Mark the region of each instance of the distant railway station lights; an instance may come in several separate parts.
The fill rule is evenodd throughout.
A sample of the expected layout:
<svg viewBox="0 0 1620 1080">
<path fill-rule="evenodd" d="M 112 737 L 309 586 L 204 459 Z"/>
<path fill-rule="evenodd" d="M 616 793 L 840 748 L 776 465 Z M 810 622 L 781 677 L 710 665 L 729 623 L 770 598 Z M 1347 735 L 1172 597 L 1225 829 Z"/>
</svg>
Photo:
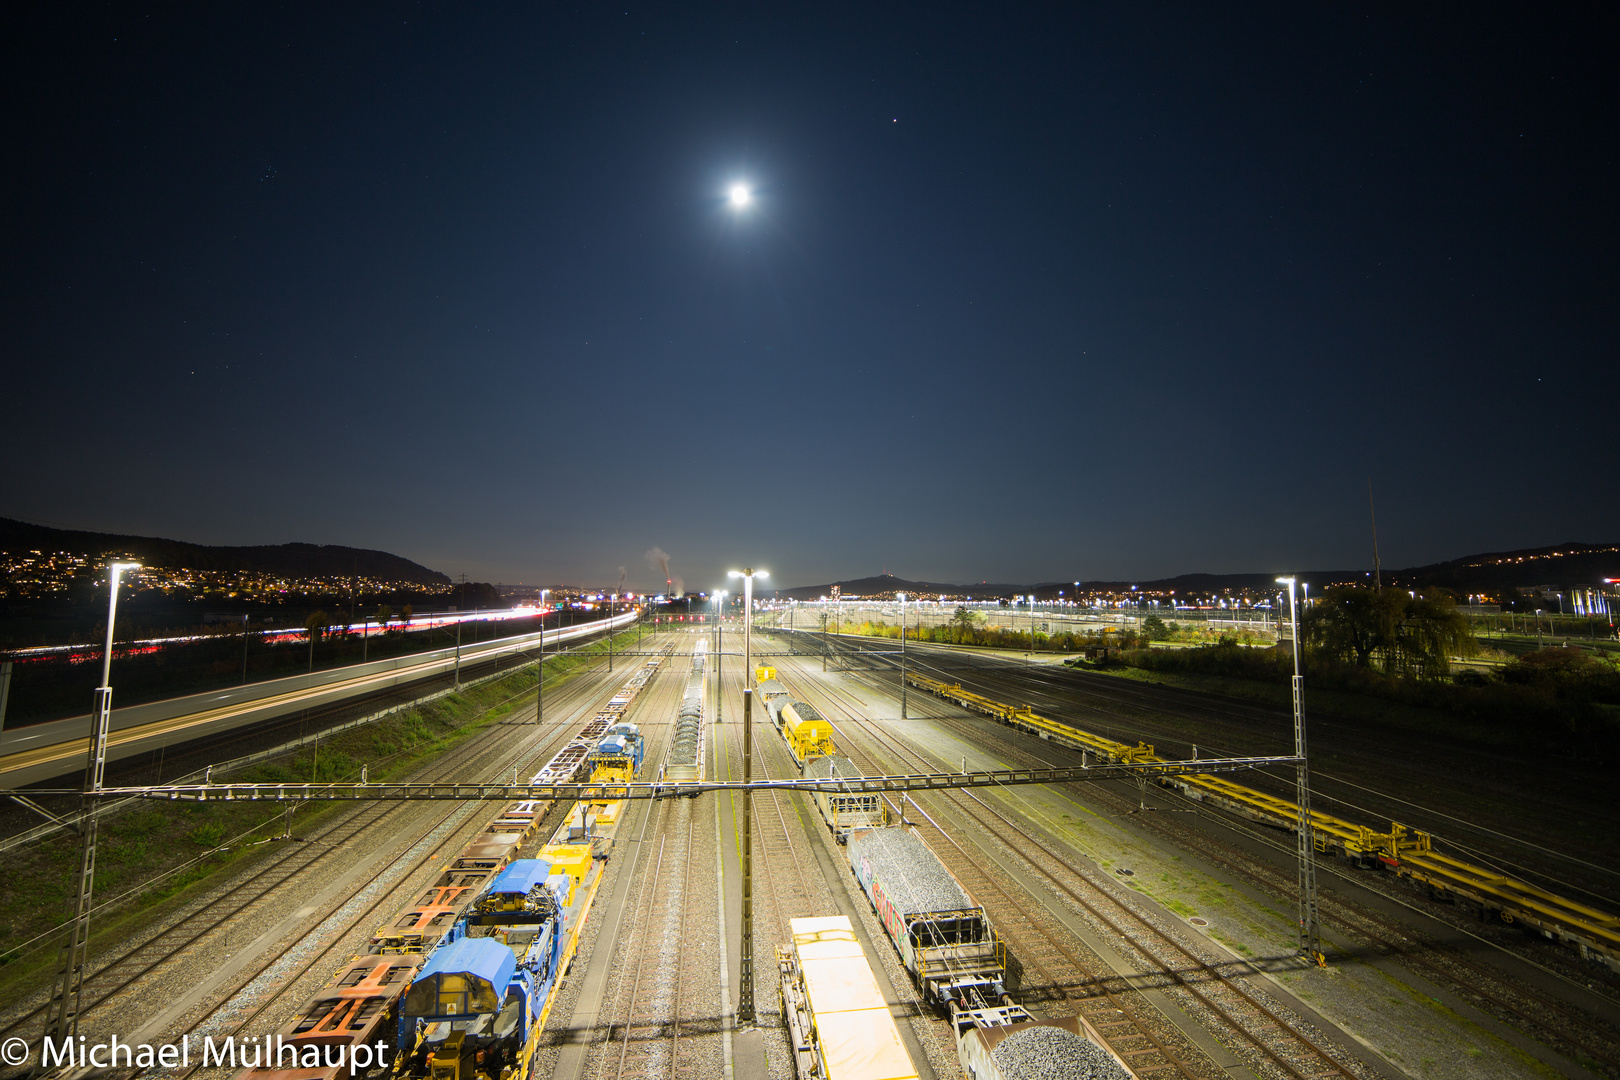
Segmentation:
<svg viewBox="0 0 1620 1080">
<path fill-rule="evenodd" d="M 59 968 L 50 1001 L 46 1031 L 59 1042 L 76 1036 L 88 947 L 95 867 L 99 800 L 95 796 L 103 786 L 111 705 L 110 669 L 118 593 L 122 572 L 141 568 L 139 563 L 111 563 L 109 601 L 101 683 L 94 693 L 82 811 L 81 860 L 75 904 L 69 919 L 69 928 L 62 941 Z"/>
<path fill-rule="evenodd" d="M 1277 577 L 1276 581 L 1287 585 L 1294 674 L 1292 681 L 1298 815 L 1297 829 L 1298 873 L 1298 915 L 1300 948 L 1310 958 L 1322 964 L 1319 939 L 1318 910 L 1314 866 L 1314 841 L 1311 816 L 1306 732 L 1303 702 L 1303 679 L 1300 668 L 1301 646 L 1296 599 L 1296 577 Z"/>
</svg>

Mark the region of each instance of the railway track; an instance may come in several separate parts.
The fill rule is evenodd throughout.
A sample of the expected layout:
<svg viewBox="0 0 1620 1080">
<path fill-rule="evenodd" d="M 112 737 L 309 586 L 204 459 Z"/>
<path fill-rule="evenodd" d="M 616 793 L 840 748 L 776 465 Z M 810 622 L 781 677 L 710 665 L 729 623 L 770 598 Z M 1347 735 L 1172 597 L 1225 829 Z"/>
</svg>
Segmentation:
<svg viewBox="0 0 1620 1080">
<path fill-rule="evenodd" d="M 1309 1031 L 1266 994 L 1250 986 L 1105 889 L 1074 870 L 1051 844 L 969 792 L 932 794 L 920 808 L 946 806 L 990 835 L 1002 838 L 1032 873 L 1109 935 L 1138 968 L 1164 988 L 1187 996 L 1204 1016 L 1240 1046 L 1253 1063 L 1273 1073 L 1302 1080 L 1331 1076 L 1359 1077 L 1366 1068 Z M 1117 992 L 1110 983 L 1112 972 L 1099 973 L 1067 946 L 1055 946 L 1056 932 L 1044 928 L 1028 905 L 1002 884 L 1003 876 L 976 851 L 979 842 L 930 813 L 924 816 L 946 844 L 958 853 L 972 880 L 963 883 L 987 905 L 996 897 L 993 918 L 1008 931 L 1009 943 L 1045 975 L 1047 992 L 1085 997 Z M 853 732 L 911 768 L 939 768 L 879 725 L 860 721 L 843 689 L 823 690 L 846 718 L 839 742 L 847 754 L 853 747 Z M 1112 1003 L 1154 1047 L 1114 1047 L 1139 1073 L 1194 1076 L 1185 1057 L 1168 1052 L 1169 1041 L 1134 1014 Z M 1049 949 L 1057 948 L 1060 960 L 1074 971 L 1093 971 L 1086 981 L 1076 984 L 1055 974 Z M 863 766 L 875 773 L 893 772 L 868 754 Z M 1099 1027 L 1112 1042 L 1108 1027 Z"/>
<path fill-rule="evenodd" d="M 268 863 L 239 871 L 237 880 L 203 900 L 202 904 L 177 913 L 163 926 L 108 958 L 99 955 L 96 968 L 86 974 L 81 1020 L 96 1014 L 121 994 L 191 948 L 217 934 L 233 920 L 299 878 L 334 861 L 397 808 L 385 803 L 370 803 L 353 810 L 315 834 L 292 841 Z M 427 768 L 428 776 L 448 775 L 474 761 L 486 751 L 485 740 L 473 738 Z M 7 1024 L 33 1041 L 41 1035 L 48 1001 L 43 1001 L 26 1013 Z M 579 691 L 569 691 L 574 698 L 593 690 L 581 685 Z"/>
<path fill-rule="evenodd" d="M 319 975 L 355 932 L 368 925 L 415 888 L 407 878 L 391 888 L 383 890 L 359 911 L 345 915 L 345 926 L 311 956 L 286 965 L 280 953 L 258 962 L 232 989 L 188 1027 L 194 1032 L 211 1034 L 218 1038 L 247 1033 L 249 1026 L 290 998 L 298 998 L 300 984 L 306 975 Z M 492 730 L 428 767 L 435 777 L 471 767 L 491 778 L 546 760 L 555 749 L 573 736 L 573 725 L 555 725 L 540 745 L 523 745 L 527 737 L 517 725 Z M 407 852 L 432 841 L 429 852 L 411 858 L 418 868 L 432 868 L 448 850 L 465 843 L 465 821 L 453 824 L 453 819 L 476 817 L 476 808 L 468 811 L 453 803 L 412 832 L 399 850 Z M 555 707 L 567 708 L 602 692 L 602 684 L 612 679 L 603 671 L 595 678 L 574 683 Z M 254 1005 L 239 1000 L 243 991 L 280 964 L 275 989 Z M 368 882 L 362 881 L 350 892 L 329 902 L 323 912 L 310 914 L 309 925 L 317 925 L 348 905 Z M 202 1068 L 200 1063 L 179 1074 L 178 1080 L 186 1080 Z M 444 835 L 433 842 L 434 833 L 442 830 Z"/>
<path fill-rule="evenodd" d="M 1319 895 L 1319 912 L 1324 921 L 1378 954 L 1386 956 L 1573 1060 L 1588 1062 L 1611 1077 L 1620 1077 L 1620 1030 L 1563 1002 L 1537 994 L 1504 973 L 1427 939 L 1422 933 L 1345 898 L 1324 890 Z M 1296 880 L 1269 863 L 1167 815 L 1142 815 L 1139 824 L 1284 901 L 1292 901 Z M 1065 765 L 1071 761 L 1047 759 L 1006 739 L 995 728 L 971 720 L 948 718 L 935 721 L 982 747 L 1021 764 L 1046 767 Z M 1158 796 L 1183 803 L 1187 812 L 1198 814 L 1292 856 L 1292 850 L 1227 814 L 1196 803 L 1172 789 L 1155 789 Z M 1135 805 L 1108 784 L 1088 785 L 1087 797 L 1124 815 L 1134 812 Z M 1073 756 L 1054 746 L 1048 750 L 1060 758 Z"/>
<path fill-rule="evenodd" d="M 607 959 L 615 973 L 603 1000 L 613 1004 L 589 1074 L 596 1080 L 678 1080 L 711 1076 L 718 1068 L 718 1055 L 700 1038 L 717 1030 L 720 1024 L 705 1017 L 701 1006 L 714 991 L 704 974 L 713 970 L 703 946 L 713 941 L 694 939 L 700 926 L 712 925 L 715 897 L 703 883 L 712 879 L 712 867 L 704 874 L 704 845 L 700 840 L 692 799 L 679 799 L 649 803 L 636 842 L 646 852 L 656 843 L 656 856 L 642 865 L 640 881 L 631 883 L 636 892 L 626 911 L 629 933 L 621 932 Z M 662 733 L 655 747 L 650 739 L 643 769 L 655 769 L 665 755 L 682 686 L 680 679 L 664 680 L 643 714 L 656 723 L 641 722 L 644 738 L 651 729 Z"/>
<path fill-rule="evenodd" d="M 1568 824 L 1571 806 L 1559 797 L 1571 778 L 1564 767 L 1532 784 L 1534 769 L 1521 758 L 1513 760 L 1509 780 L 1503 776 L 1503 754 L 1409 734 L 1399 737 L 1407 752 L 1391 757 L 1387 739 L 1371 739 L 1361 727 L 1319 715 L 1311 720 L 1319 759 L 1343 758 L 1332 767 L 1313 768 L 1316 795 L 1358 815 L 1398 820 L 1444 838 L 1455 831 L 1468 833 L 1468 846 L 1516 873 L 1541 877 L 1553 891 L 1576 889 L 1601 902 L 1610 899 L 1620 875 L 1612 866 L 1565 856 L 1542 843 L 1513 836 L 1529 823 L 1546 832 Z M 1203 693 L 1043 665 L 1025 667 L 951 653 L 952 664 L 936 664 L 940 655 L 924 648 L 920 661 L 951 671 L 951 680 L 975 684 L 995 696 L 1046 707 L 1110 737 L 1143 738 L 1179 752 L 1197 742 L 1204 752 L 1247 754 L 1289 742 L 1291 730 L 1286 707 L 1259 705 Z M 1413 803 L 1380 789 L 1388 786 L 1394 769 L 1406 791 L 1433 791 L 1437 782 L 1477 793 L 1482 775 L 1514 784 L 1513 811 L 1482 824 Z M 1251 777 L 1256 787 L 1290 798 L 1292 776 L 1272 776 L 1262 771 Z M 1201 726 L 1208 736 L 1185 731 L 1187 723 Z M 1492 814 L 1491 806 L 1474 806 L 1470 813 Z M 1434 768 L 1443 761 L 1455 782 Z"/>
<path fill-rule="evenodd" d="M 1403 737 L 1401 754 L 1390 755 L 1386 744 L 1341 723 L 1315 721 L 1314 726 L 1336 731 L 1333 741 L 1342 748 L 1326 769 L 1319 762 L 1312 775 L 1318 803 L 1338 802 L 1354 820 L 1394 820 L 1419 826 L 1493 872 L 1537 880 L 1556 893 L 1583 894 L 1601 907 L 1609 906 L 1620 871 L 1566 855 L 1511 834 L 1526 828 L 1566 836 L 1573 821 L 1600 834 L 1603 812 L 1550 797 L 1543 776 L 1540 797 L 1524 790 L 1538 784 L 1514 782 L 1513 812 L 1505 821 L 1483 808 L 1491 825 L 1480 824 L 1389 794 L 1386 789 L 1428 792 L 1416 798 L 1481 809 L 1480 794 L 1503 782 L 1501 757 L 1478 749 L 1447 747 L 1445 753 L 1422 753 L 1437 742 L 1420 736 Z M 1187 691 L 1042 666 L 1022 666 L 953 650 L 923 649 L 922 662 L 949 662 L 953 680 L 964 680 L 999 699 L 1035 705 L 1051 714 L 1075 718 L 1080 726 L 1129 741 L 1144 737 L 1159 746 L 1188 747 L 1189 722 L 1219 723 L 1218 738 L 1233 740 L 1222 746 L 1196 728 L 1200 751 L 1222 754 L 1257 748 L 1256 733 L 1271 729 L 1284 738 L 1284 710 Z M 1348 875 L 1326 863 L 1323 869 L 1542 970 L 1579 992 L 1605 1000 L 1595 1007 L 1612 1020 L 1620 1014 L 1620 976 L 1586 961 L 1566 945 L 1479 916 L 1481 912 L 1376 874 Z M 1293 781 L 1257 770 L 1247 778 L 1254 788 L 1291 799 Z M 1524 1006 L 1508 1003 L 1494 1006 L 1509 1013 Z M 873 666 L 872 682 L 884 682 L 880 669 Z M 1573 778 L 1565 775 L 1557 786 L 1567 790 Z M 1458 841 L 1452 832 L 1466 833 L 1467 841 Z M 1164 725 L 1179 728 L 1167 736 Z M 1349 798 L 1332 798 L 1335 790 Z"/>
</svg>

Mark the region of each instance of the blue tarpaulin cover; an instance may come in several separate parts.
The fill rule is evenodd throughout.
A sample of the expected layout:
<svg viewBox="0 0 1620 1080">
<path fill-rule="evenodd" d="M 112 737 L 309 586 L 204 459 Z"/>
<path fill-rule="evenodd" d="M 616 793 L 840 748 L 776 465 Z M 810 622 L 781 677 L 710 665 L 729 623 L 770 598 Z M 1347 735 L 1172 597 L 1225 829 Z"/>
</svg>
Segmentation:
<svg viewBox="0 0 1620 1080">
<path fill-rule="evenodd" d="M 436 952 L 413 982 L 407 995 L 404 1012 L 409 1015 L 430 1017 L 498 1012 L 516 968 L 516 960 L 510 948 L 492 938 L 462 938 Z"/>
<path fill-rule="evenodd" d="M 544 882 L 551 873 L 551 862 L 541 859 L 523 859 L 514 861 L 507 866 L 489 887 L 489 894 L 512 894 L 527 895 L 535 886 Z"/>
</svg>

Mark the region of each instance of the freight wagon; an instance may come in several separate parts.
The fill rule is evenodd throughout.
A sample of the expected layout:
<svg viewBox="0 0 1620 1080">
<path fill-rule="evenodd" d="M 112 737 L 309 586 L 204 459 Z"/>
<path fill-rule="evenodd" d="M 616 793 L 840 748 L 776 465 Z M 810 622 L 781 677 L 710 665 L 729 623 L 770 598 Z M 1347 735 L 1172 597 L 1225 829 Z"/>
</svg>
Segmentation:
<svg viewBox="0 0 1620 1080">
<path fill-rule="evenodd" d="M 436 952 L 413 980 L 404 1000 L 396 1043 L 404 1051 L 395 1068 L 395 1077 L 440 1080 L 492 1080 L 527 1076 L 561 966 L 569 929 L 565 902 L 571 882 L 543 858 L 513 861 L 490 886 L 467 917 L 466 935 Z"/>
<path fill-rule="evenodd" d="M 695 649 L 691 669 L 676 716 L 674 729 L 660 779 L 674 781 L 694 781 L 703 779 L 706 735 L 704 728 L 707 710 L 706 643 L 700 641 Z"/>
<path fill-rule="evenodd" d="M 986 914 L 916 832 L 914 825 L 853 831 L 847 839 L 848 858 L 853 871 L 905 966 L 927 998 L 945 1008 L 953 1001 L 995 1001 L 1004 993 L 1006 949 L 995 933 Z"/>
<path fill-rule="evenodd" d="M 275 1047 L 279 1058 L 241 1074 L 254 1080 L 331 1080 L 339 1074 L 349 1075 L 347 1064 L 329 1068 L 323 1064 L 302 1066 L 303 1060 L 353 1062 L 355 1048 L 368 1047 L 393 1035 L 394 1006 L 425 958 L 415 954 L 357 956 L 338 971 L 292 1018 L 278 1029 L 279 1040 L 264 1039 L 265 1048 Z M 362 1062 L 372 1054 L 362 1051 Z"/>
<path fill-rule="evenodd" d="M 278 1031 L 290 1048 L 279 1061 L 241 1070 L 235 1080 L 336 1080 L 353 1077 L 347 1064 L 325 1067 L 324 1060 L 338 1054 L 322 1049 L 322 1066 L 293 1067 L 291 1045 L 313 1052 L 317 1048 L 373 1046 L 379 1033 L 390 1032 L 400 1066 L 420 1047 L 431 1013 L 401 1011 L 414 981 L 447 973 L 470 980 L 483 979 L 490 996 L 498 985 L 509 996 L 515 984 L 530 1003 L 508 1014 L 506 997 L 488 1029 L 450 1028 L 441 1043 L 416 1064 L 423 1068 L 438 1053 L 452 1080 L 474 1080 L 481 1066 L 474 1049 L 470 1073 L 460 1052 L 468 1037 L 507 1040 L 485 1046 L 485 1060 L 506 1062 L 509 1049 L 526 1046 L 545 1023 L 584 926 L 624 802 L 592 805 L 570 816 L 542 852 L 543 860 L 515 860 L 553 804 L 550 800 L 524 800 L 507 806 L 449 862 L 413 905 L 377 930 L 366 954 L 353 958 Z M 532 777 L 532 784 L 566 783 L 580 778 L 589 756 L 660 664 L 654 659 L 631 676 L 614 712 L 601 711 Z M 544 937 L 536 927 L 545 920 L 536 882 L 541 867 L 557 913 L 551 938 Z M 494 941 L 512 958 L 514 973 L 521 948 L 528 975 L 516 984 L 485 945 Z M 518 1017 L 523 1023 L 508 1030 L 506 1017 Z M 538 994 L 544 979 L 549 978 L 549 992 Z M 485 1073 L 486 1080 L 515 1080 Z"/>
<path fill-rule="evenodd" d="M 775 669 L 759 668 L 758 672 L 770 672 L 770 677 L 757 679 L 755 698 L 766 711 L 773 725 L 780 731 L 781 724 L 780 710 L 790 700 L 787 688 L 776 678 Z"/>
<path fill-rule="evenodd" d="M 919 1075 L 904 1045 L 867 960 L 846 916 L 790 919 L 792 942 L 776 950 L 780 981 L 781 1006 L 793 1044 L 796 1070 L 801 1080 L 914 1080 Z"/>
<path fill-rule="evenodd" d="M 973 1080 L 1136 1080 L 1136 1076 L 1083 1017 L 1074 1016 L 1042 1021 L 1008 998 L 1000 1005 L 968 1010 L 951 1009 L 962 1075 Z"/>
<path fill-rule="evenodd" d="M 802 771 L 809 761 L 836 753 L 836 747 L 833 742 L 831 724 L 806 702 L 794 700 L 780 707 L 778 726 L 793 758 Z"/>
<path fill-rule="evenodd" d="M 643 757 L 643 743 L 636 725 L 621 723 L 613 726 L 589 756 L 591 782 L 602 782 L 620 780 L 627 781 L 633 779 L 640 767 Z"/>
<path fill-rule="evenodd" d="M 880 793 L 851 790 L 847 786 L 837 787 L 830 786 L 815 790 L 813 797 L 820 814 L 839 843 L 844 843 L 852 830 L 885 827 L 889 821 L 888 804 Z M 811 761 L 804 769 L 805 778 L 839 778 L 860 779 L 862 774 L 847 757 L 832 755 Z"/>
</svg>

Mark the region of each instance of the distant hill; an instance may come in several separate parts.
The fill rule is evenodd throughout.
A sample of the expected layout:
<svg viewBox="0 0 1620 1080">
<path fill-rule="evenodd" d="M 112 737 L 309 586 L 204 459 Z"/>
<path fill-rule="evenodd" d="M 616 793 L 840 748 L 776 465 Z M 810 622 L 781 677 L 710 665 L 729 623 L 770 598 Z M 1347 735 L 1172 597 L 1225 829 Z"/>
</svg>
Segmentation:
<svg viewBox="0 0 1620 1080">
<path fill-rule="evenodd" d="M 1426 566 L 1382 570 L 1385 583 L 1406 587 L 1439 586 L 1460 594 L 1537 586 L 1596 585 L 1605 578 L 1620 578 L 1620 543 L 1600 544 L 1569 542 L 1540 548 L 1472 555 Z M 888 596 L 901 591 L 924 598 L 932 596 L 995 598 L 1034 593 L 1041 601 L 1073 593 L 1073 582 L 1044 582 L 1032 584 L 983 583 L 968 585 L 909 581 L 889 574 L 821 585 L 795 587 L 761 595 L 775 595 L 785 599 L 811 600 L 828 595 L 835 584 L 845 596 Z M 1133 586 L 1143 592 L 1190 594 L 1233 592 L 1275 592 L 1277 571 L 1227 574 L 1190 573 L 1166 578 L 1111 581 L 1083 580 L 1080 592 L 1129 592 Z M 1298 571 L 1299 578 L 1317 588 L 1342 583 L 1371 581 L 1371 569 Z"/>
<path fill-rule="evenodd" d="M 1403 584 L 1438 585 L 1460 591 L 1487 591 L 1501 587 L 1594 585 L 1606 578 L 1620 578 L 1620 543 L 1598 544 L 1567 542 L 1540 548 L 1473 555 L 1440 563 L 1398 571 L 1393 575 Z"/>
<path fill-rule="evenodd" d="M 221 571 L 248 570 L 299 578 L 360 576 L 379 581 L 404 582 L 425 586 L 451 585 L 450 577 L 388 552 L 339 546 L 301 543 L 253 546 L 205 546 L 167 539 L 58 529 L 0 517 L 0 551 L 70 552 L 96 557 L 108 552 L 127 553 L 148 566 Z"/>
<path fill-rule="evenodd" d="M 805 586 L 767 592 L 761 589 L 759 596 L 774 595 L 786 599 L 810 600 L 829 595 L 834 584 L 839 587 L 843 595 L 872 597 L 901 592 L 923 596 L 944 594 L 954 596 L 968 593 L 990 597 L 1013 594 L 1014 586 L 986 585 L 976 587 L 930 582 L 920 582 L 905 580 L 892 575 L 879 575 L 817 586 Z"/>
</svg>

